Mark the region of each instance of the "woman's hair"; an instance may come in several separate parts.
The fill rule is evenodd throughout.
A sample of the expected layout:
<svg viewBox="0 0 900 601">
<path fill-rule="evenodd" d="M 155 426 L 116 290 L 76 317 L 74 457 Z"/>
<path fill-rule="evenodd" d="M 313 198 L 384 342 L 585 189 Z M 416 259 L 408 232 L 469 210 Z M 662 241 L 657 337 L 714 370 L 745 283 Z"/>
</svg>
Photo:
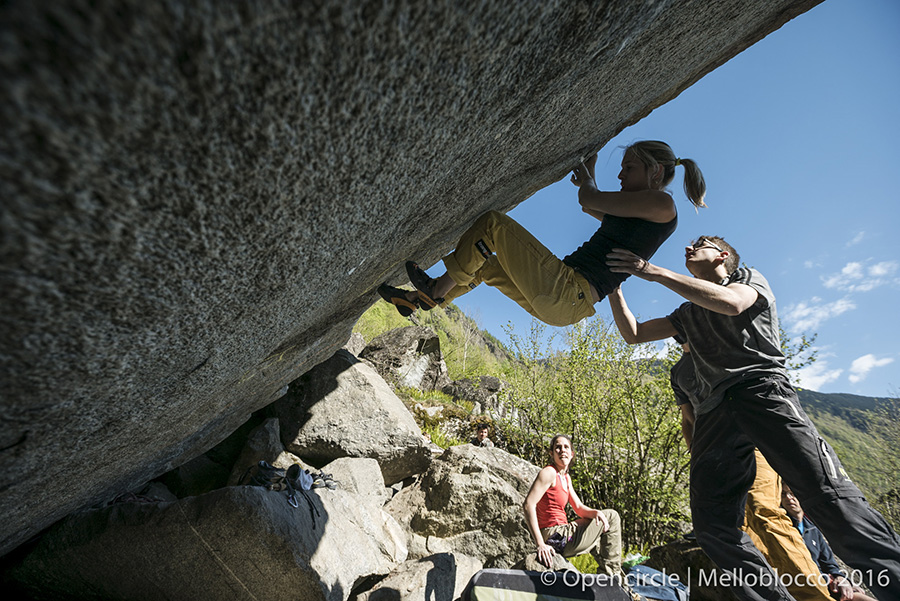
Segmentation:
<svg viewBox="0 0 900 601">
<path fill-rule="evenodd" d="M 675 167 L 680 164 L 685 168 L 684 183 L 684 190 L 686 195 L 696 208 L 708 206 L 703 202 L 706 192 L 706 185 L 702 174 L 696 163 L 692 159 L 677 158 L 668 144 L 660 141 L 646 140 L 633 143 L 625 148 L 626 152 L 631 151 L 648 169 L 651 173 L 655 172 L 657 165 L 661 165 L 664 169 L 660 187 L 668 186 L 673 180 L 675 173 Z"/>
</svg>

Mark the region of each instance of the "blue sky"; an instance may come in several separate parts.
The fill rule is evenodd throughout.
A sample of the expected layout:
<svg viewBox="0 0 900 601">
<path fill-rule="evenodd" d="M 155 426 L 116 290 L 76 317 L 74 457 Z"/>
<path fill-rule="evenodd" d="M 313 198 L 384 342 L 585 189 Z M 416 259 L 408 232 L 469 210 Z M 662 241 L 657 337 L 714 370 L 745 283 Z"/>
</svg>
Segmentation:
<svg viewBox="0 0 900 601">
<path fill-rule="evenodd" d="M 845 392 L 873 396 L 900 394 L 900 209 L 897 199 L 900 170 L 900 3 L 895 0 L 827 0 L 754 45 L 609 142 L 599 153 L 597 175 L 599 189 L 617 190 L 621 146 L 643 138 L 668 141 L 678 156 L 696 159 L 708 183 L 707 208 L 695 214 L 682 190 L 681 168 L 670 189 L 679 208 L 680 226 L 652 262 L 684 273 L 683 246 L 700 234 L 722 235 L 739 251 L 744 262 L 762 271 L 773 287 L 783 328 L 792 336 L 817 332 L 818 361 L 799 374 L 801 387 L 824 392 Z M 575 188 L 566 178 L 533 195 L 509 213 L 559 256 L 565 256 L 590 236 L 599 224 L 580 210 Z M 483 286 L 455 302 L 486 329 L 504 341 L 503 325 L 511 321 L 519 334 L 527 333 L 532 318 L 496 290 Z M 622 287 L 632 309 L 642 320 L 666 315 L 682 300 L 659 285 L 630 278 Z M 597 305 L 599 315 L 611 319 L 607 301 Z"/>
</svg>

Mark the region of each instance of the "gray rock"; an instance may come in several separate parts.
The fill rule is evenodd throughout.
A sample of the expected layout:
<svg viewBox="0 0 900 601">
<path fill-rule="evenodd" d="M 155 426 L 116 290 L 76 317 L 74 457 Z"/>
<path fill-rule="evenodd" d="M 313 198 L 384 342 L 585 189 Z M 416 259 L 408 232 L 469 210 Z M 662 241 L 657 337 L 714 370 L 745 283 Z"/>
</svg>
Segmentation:
<svg viewBox="0 0 900 601">
<path fill-rule="evenodd" d="M 319 601 L 345 601 L 360 578 L 386 574 L 407 559 L 407 550 L 398 524 L 381 510 L 342 490 L 313 490 L 308 497 L 318 511 L 314 528 L 309 508 L 302 498 L 297 509 L 288 505 L 285 494 L 248 486 L 226 488 L 173 503 L 124 503 L 101 509 L 74 514 L 49 531 L 37 546 L 10 575 L 35 598 L 107 598 L 154 601 L 161 599 L 207 600 L 212 601 L 255 599 Z"/>
<path fill-rule="evenodd" d="M 318 467 L 341 457 L 368 457 L 377 460 L 387 485 L 424 471 L 430 462 L 431 454 L 420 430 L 408 410 L 374 369 L 342 350 L 292 384 L 287 395 L 271 406 L 280 419 L 282 440 L 289 451 Z"/>
<path fill-rule="evenodd" d="M 480 408 L 479 412 L 489 409 L 496 409 L 498 405 L 498 394 L 505 388 L 505 383 L 498 378 L 491 376 L 481 376 L 476 379 L 467 378 L 454 381 L 443 387 L 441 391 L 457 400 L 464 400 L 473 402 Z"/>
<path fill-rule="evenodd" d="M 578 571 L 573 565 L 562 556 L 558 554 L 554 554 L 551 566 L 545 566 L 538 558 L 536 552 L 532 552 L 516 563 L 512 568 L 521 570 L 541 572 L 552 571 Z"/>
<path fill-rule="evenodd" d="M 268 418 L 249 434 L 244 448 L 235 462 L 227 482 L 230 487 L 236 485 L 248 470 L 262 460 L 274 465 L 276 461 L 284 451 L 280 438 L 279 422 L 277 418 Z"/>
<path fill-rule="evenodd" d="M 365 348 L 366 344 L 364 337 L 358 332 L 353 332 L 343 348 L 352 354 L 358 357 L 362 350 Z"/>
<path fill-rule="evenodd" d="M 428 553 L 450 551 L 476 557 L 488 567 L 506 567 L 533 550 L 533 543 L 524 523 L 522 504 L 539 468 L 500 449 L 494 448 L 478 448 L 472 445 L 461 445 L 450 448 L 433 461 L 427 472 L 414 484 L 403 489 L 390 500 L 384 508 L 402 525 L 413 534 L 425 538 Z"/>
<path fill-rule="evenodd" d="M 5 167 L 0 182 L 0 267 L 3 301 L 0 425 L 0 554 L 80 507 L 114 497 L 207 451 L 279 395 L 284 386 L 341 348 L 381 282 L 402 283 L 406 258 L 430 266 L 454 245 L 462 231 L 487 209 L 508 210 L 541 188 L 563 177 L 580 158 L 818 0 L 608 2 L 593 4 L 479 1 L 432 3 L 411 0 L 232 3 L 186 1 L 20 0 L 0 4 L 4 64 L 0 84 L 0 153 Z"/>
<path fill-rule="evenodd" d="M 300 466 L 303 470 L 312 470 L 312 467 L 304 463 L 300 458 L 293 454 L 286 451 L 284 451 L 278 455 L 275 460 L 271 463 L 274 467 L 287 470 L 290 466 L 295 464 Z"/>
<path fill-rule="evenodd" d="M 718 579 L 712 579 L 707 576 L 719 570 L 695 540 L 678 540 L 671 543 L 655 547 L 650 550 L 650 559 L 643 563 L 647 566 L 679 577 L 680 581 L 690 587 L 690 597 L 692 601 L 737 601 L 737 597 L 730 587 L 721 585 Z M 701 580 L 700 575 L 707 575 Z"/>
<path fill-rule="evenodd" d="M 226 485 L 229 475 L 228 470 L 205 455 L 201 455 L 162 476 L 162 481 L 169 490 L 179 498 L 203 494 Z"/>
<path fill-rule="evenodd" d="M 418 402 L 415 406 L 415 409 L 421 411 L 430 418 L 434 418 L 442 414 L 444 407 L 440 406 L 427 407 Z"/>
<path fill-rule="evenodd" d="M 416 560 L 410 560 L 399 566 L 373 588 L 359 595 L 356 601 L 434 601 L 458 599 L 471 578 L 483 567 L 479 560 L 460 554 L 440 553 Z"/>
<path fill-rule="evenodd" d="M 380 466 L 375 459 L 367 458 L 341 458 L 333 461 L 322 468 L 323 472 L 331 475 L 333 479 L 337 481 L 339 487 L 362 498 L 372 501 L 380 507 L 391 497 L 390 489 L 385 486 Z"/>
<path fill-rule="evenodd" d="M 140 493 L 141 494 L 147 497 L 157 499 L 164 502 L 173 502 L 177 500 L 177 496 L 173 493 L 161 482 L 156 482 L 156 481 L 147 484 Z"/>
<path fill-rule="evenodd" d="M 383 377 L 402 386 L 420 389 L 424 391 L 439 390 L 450 382 L 447 372 L 447 368 L 440 350 L 438 335 L 431 328 L 420 326 L 410 326 L 389 331 L 373 339 L 360 354 L 360 358 L 370 362 Z"/>
</svg>

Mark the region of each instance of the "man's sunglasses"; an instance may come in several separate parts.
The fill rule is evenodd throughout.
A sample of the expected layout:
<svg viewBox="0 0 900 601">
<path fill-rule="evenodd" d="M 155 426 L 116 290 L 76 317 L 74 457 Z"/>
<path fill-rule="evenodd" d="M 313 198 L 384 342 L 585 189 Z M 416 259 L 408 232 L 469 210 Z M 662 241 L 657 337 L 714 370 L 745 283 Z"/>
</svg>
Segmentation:
<svg viewBox="0 0 900 601">
<path fill-rule="evenodd" d="M 703 248 L 712 248 L 720 252 L 724 252 L 724 250 L 717 245 L 713 243 L 709 240 L 704 238 L 701 238 L 691 244 L 691 248 L 695 251 L 699 250 Z"/>
</svg>

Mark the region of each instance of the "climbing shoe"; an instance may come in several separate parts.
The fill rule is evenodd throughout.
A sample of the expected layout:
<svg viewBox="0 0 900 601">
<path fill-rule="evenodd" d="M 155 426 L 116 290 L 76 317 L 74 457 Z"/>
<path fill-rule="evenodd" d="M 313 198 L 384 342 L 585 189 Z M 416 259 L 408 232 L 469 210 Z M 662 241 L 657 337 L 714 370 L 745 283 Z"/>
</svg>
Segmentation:
<svg viewBox="0 0 900 601">
<path fill-rule="evenodd" d="M 418 300 L 409 301 L 406 296 L 408 291 L 390 286 L 384 283 L 377 288 L 377 290 L 380 296 L 386 301 L 394 305 L 403 317 L 407 317 L 413 314 L 419 306 Z"/>
<path fill-rule="evenodd" d="M 334 490 L 339 486 L 339 481 L 334 480 L 331 474 L 329 474 L 322 472 L 313 474 L 313 480 L 312 487 L 313 489 L 320 488 L 326 488 L 330 490 Z"/>
<path fill-rule="evenodd" d="M 416 288 L 419 298 L 419 306 L 428 311 L 444 301 L 444 298 L 435 298 L 434 293 L 434 289 L 437 281 L 433 279 L 413 261 L 406 261 L 406 270 L 412 284 Z"/>
</svg>

